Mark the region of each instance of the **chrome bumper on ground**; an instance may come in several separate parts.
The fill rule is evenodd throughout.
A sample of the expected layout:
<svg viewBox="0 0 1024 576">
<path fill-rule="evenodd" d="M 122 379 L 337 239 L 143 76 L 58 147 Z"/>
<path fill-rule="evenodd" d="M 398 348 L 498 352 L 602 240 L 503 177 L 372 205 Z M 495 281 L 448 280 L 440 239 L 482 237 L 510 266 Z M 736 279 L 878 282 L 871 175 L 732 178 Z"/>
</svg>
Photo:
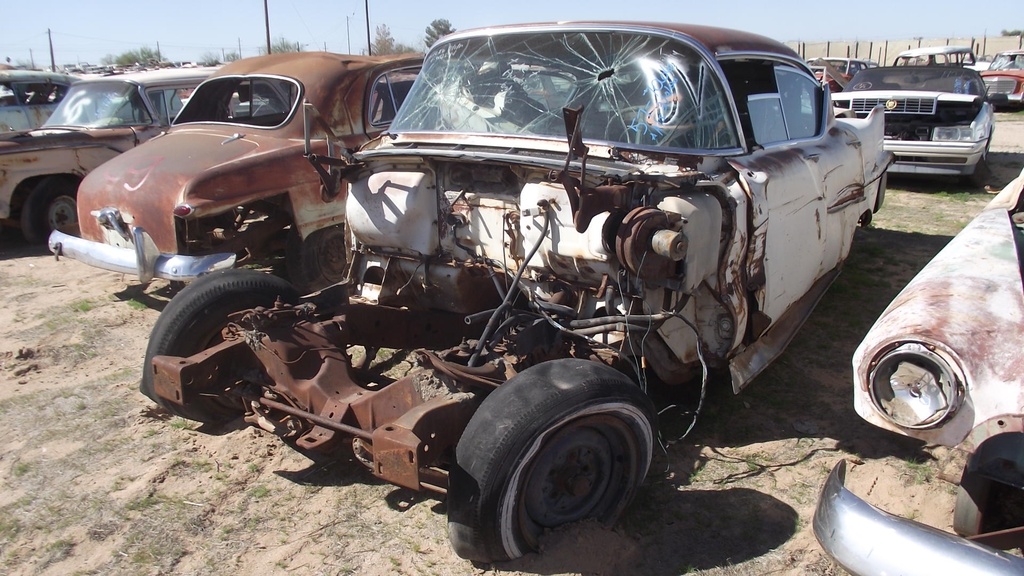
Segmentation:
<svg viewBox="0 0 1024 576">
<path fill-rule="evenodd" d="M 135 227 L 131 231 L 134 248 L 122 248 L 88 240 L 54 230 L 49 237 L 48 244 L 51 251 L 59 257 L 64 256 L 100 268 L 112 271 L 138 275 L 140 282 L 147 282 L 156 277 L 174 281 L 185 281 L 194 279 L 201 275 L 234 266 L 236 256 L 232 253 L 220 253 L 201 256 L 186 256 L 174 254 L 162 254 L 157 251 L 152 241 L 141 228 Z"/>
<path fill-rule="evenodd" d="M 899 574 L 903 576 L 947 574 L 962 576 L 1019 576 L 1024 573 L 1024 559 L 931 527 L 881 511 L 862 500 L 845 488 L 845 460 L 841 460 L 831 472 L 822 490 L 813 521 L 814 533 L 824 551 L 853 576 L 872 576 L 882 574 Z"/>
</svg>

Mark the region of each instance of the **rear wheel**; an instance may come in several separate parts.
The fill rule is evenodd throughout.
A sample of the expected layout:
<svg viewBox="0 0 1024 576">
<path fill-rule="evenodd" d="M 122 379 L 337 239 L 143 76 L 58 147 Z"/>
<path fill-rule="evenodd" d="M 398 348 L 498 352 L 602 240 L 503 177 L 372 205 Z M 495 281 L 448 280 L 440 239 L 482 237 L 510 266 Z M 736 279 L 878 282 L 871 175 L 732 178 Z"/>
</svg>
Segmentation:
<svg viewBox="0 0 1024 576">
<path fill-rule="evenodd" d="M 22 207 L 20 223 L 23 235 L 27 241 L 38 244 L 46 241 L 50 233 L 55 230 L 78 235 L 78 223 L 76 195 L 79 181 L 71 176 L 48 176 L 40 181 L 31 192 Z"/>
<path fill-rule="evenodd" d="M 488 396 L 471 419 L 456 448 L 456 462 L 451 471 L 448 502 L 449 535 L 456 553 L 467 559 L 486 562 L 514 559 L 537 547 L 543 531 L 590 517 L 608 525 L 613 524 L 634 496 L 649 467 L 653 452 L 655 415 L 652 403 L 632 381 L 609 366 L 586 360 L 566 359 L 550 361 L 530 368 L 512 378 Z"/>
<path fill-rule="evenodd" d="M 197 353 L 220 341 L 222 329 L 227 325 L 227 318 L 230 314 L 259 306 L 270 307 L 279 297 L 283 302 L 296 303 L 299 296 L 293 286 L 281 278 L 253 270 L 235 269 L 202 276 L 176 295 L 162 312 L 154 326 L 146 352 L 140 391 L 163 408 L 177 416 L 206 423 L 217 423 L 229 420 L 242 411 L 242 405 L 231 405 L 218 395 L 204 396 L 186 406 L 166 400 L 156 394 L 153 380 L 152 359 L 158 355 L 189 356 Z"/>
</svg>

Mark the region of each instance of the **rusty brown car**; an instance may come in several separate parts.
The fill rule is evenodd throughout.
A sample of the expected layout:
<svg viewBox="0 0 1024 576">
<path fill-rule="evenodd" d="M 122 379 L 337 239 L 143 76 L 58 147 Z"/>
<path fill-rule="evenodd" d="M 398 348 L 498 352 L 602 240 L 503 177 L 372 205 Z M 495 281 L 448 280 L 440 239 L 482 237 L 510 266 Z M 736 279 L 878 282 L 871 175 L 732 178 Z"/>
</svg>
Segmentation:
<svg viewBox="0 0 1024 576">
<path fill-rule="evenodd" d="M 38 129 L 0 135 L 0 223 L 19 227 L 28 242 L 44 243 L 51 231 L 60 229 L 73 234 L 77 228 L 76 191 L 82 179 L 99 165 L 163 132 L 181 107 L 184 95 L 212 73 L 212 67 L 147 71 L 82 80 L 74 84 L 46 122 Z"/>
<path fill-rule="evenodd" d="M 375 475 L 407 489 L 446 492 L 450 539 L 459 555 L 478 561 L 503 561 L 536 549 L 544 531 L 586 518 L 613 524 L 643 482 L 659 439 L 648 386 L 673 386 L 703 397 L 710 371 L 730 372 L 736 392 L 749 383 L 785 346 L 838 273 L 859 225 L 878 209 L 887 165 L 881 112 L 864 119 L 836 119 L 822 86 L 795 52 L 774 40 L 743 32 L 687 25 L 562 22 L 459 32 L 435 43 L 388 133 L 346 157 L 314 158 L 330 188 L 339 176 L 350 183 L 344 211 L 351 256 L 346 280 L 305 298 L 280 277 L 249 270 L 229 270 L 202 276 L 174 297 L 155 324 L 148 347 L 141 391 L 176 416 L 214 423 L 239 418 L 281 435 L 303 451 L 330 451 L 347 443 Z M 367 362 L 380 347 L 415 349 L 420 369 L 397 379 L 387 378 Z"/>
<path fill-rule="evenodd" d="M 386 129 L 420 68 L 422 56 L 361 57 L 320 52 L 304 52 L 256 57 L 229 63 L 196 89 L 167 133 L 95 170 L 80 186 L 78 210 L 81 238 L 55 231 L 48 241 L 53 252 L 105 269 L 131 273 L 144 283 L 155 277 L 186 282 L 211 271 L 288 252 L 288 276 L 298 285 L 310 290 L 342 279 L 346 260 L 344 229 L 344 188 L 325 189 L 303 154 L 339 155 L 343 149 L 354 148 Z M 304 142 L 307 121 L 314 133 Z"/>
</svg>

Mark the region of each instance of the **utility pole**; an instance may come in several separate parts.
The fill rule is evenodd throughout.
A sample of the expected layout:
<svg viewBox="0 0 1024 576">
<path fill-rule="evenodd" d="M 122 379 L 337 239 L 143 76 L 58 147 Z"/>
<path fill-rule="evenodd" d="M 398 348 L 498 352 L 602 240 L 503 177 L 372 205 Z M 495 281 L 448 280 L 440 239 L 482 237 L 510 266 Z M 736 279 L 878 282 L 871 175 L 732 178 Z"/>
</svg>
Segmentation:
<svg viewBox="0 0 1024 576">
<path fill-rule="evenodd" d="M 348 54 L 352 54 L 351 41 L 351 36 L 349 24 L 350 16 L 346 14 L 346 33 L 348 49 Z M 354 14 L 351 15 L 354 16 Z"/>
<path fill-rule="evenodd" d="M 158 62 L 162 62 L 162 58 L 160 48 L 159 42 L 157 40 L 156 45 L 156 56 L 158 64 L 160 63 Z"/>
<path fill-rule="evenodd" d="M 372 48 L 370 32 L 370 25 L 369 8 L 368 4 L 369 0 L 364 0 L 365 9 L 366 15 L 366 22 L 367 44 L 367 55 L 370 56 L 372 55 Z"/>
<path fill-rule="evenodd" d="M 272 50 L 271 41 L 270 28 L 269 19 L 268 0 L 264 0 L 265 19 L 266 29 L 266 43 L 267 55 L 271 54 L 271 48 Z"/>
<path fill-rule="evenodd" d="M 242 57 L 241 47 L 240 36 L 238 39 L 238 59 L 241 59 Z"/>
<path fill-rule="evenodd" d="M 55 60 L 51 32 L 49 28 L 47 31 L 49 43 L 50 56 L 51 62 L 51 71 L 56 72 Z"/>
</svg>

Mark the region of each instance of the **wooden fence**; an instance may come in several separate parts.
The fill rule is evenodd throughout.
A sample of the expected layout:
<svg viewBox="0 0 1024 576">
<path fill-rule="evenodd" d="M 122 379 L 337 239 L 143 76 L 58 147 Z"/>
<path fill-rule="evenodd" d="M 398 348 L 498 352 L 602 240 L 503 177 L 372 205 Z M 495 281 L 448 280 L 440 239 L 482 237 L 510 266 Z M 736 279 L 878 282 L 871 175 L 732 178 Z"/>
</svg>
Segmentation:
<svg viewBox="0 0 1024 576">
<path fill-rule="evenodd" d="M 881 65 L 891 64 L 898 53 L 912 48 L 942 46 L 972 46 L 978 57 L 990 57 L 1002 51 L 1022 48 L 1022 36 L 998 36 L 990 37 L 918 38 L 890 40 L 877 40 L 831 41 L 811 42 L 791 41 L 785 43 L 806 59 L 822 57 L 846 57 L 873 60 Z"/>
</svg>

